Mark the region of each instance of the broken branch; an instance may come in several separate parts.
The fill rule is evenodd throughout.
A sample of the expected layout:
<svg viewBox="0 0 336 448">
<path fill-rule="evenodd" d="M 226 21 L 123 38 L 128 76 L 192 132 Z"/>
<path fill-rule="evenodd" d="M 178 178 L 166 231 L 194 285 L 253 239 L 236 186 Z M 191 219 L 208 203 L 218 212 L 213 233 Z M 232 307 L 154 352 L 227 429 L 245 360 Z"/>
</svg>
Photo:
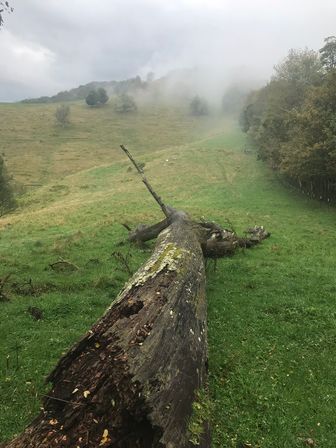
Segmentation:
<svg viewBox="0 0 336 448">
<path fill-rule="evenodd" d="M 156 193 L 148 181 L 144 174 L 143 170 L 138 164 L 124 145 L 120 145 L 121 149 L 123 150 L 134 166 L 141 177 L 143 182 L 152 196 L 159 205 L 162 211 L 168 219 L 168 216 L 169 218 L 171 211 L 170 213 L 169 207 L 168 207 L 164 204 L 162 200 Z"/>
</svg>

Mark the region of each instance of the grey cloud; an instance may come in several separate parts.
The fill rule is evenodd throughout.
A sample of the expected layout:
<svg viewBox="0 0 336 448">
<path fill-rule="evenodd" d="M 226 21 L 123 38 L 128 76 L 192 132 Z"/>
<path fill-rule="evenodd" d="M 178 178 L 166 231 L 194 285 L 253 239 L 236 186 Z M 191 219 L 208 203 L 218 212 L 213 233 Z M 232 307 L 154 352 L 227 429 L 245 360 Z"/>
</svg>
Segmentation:
<svg viewBox="0 0 336 448">
<path fill-rule="evenodd" d="M 5 27 L 0 33 L 1 68 L 0 73 L 0 100 L 12 100 L 39 95 L 50 95 L 61 89 L 69 88 L 94 80 L 122 79 L 152 70 L 159 75 L 176 68 L 191 66 L 205 66 L 219 77 L 229 73 L 250 72 L 251 76 L 268 77 L 274 64 L 287 54 L 289 48 L 302 48 L 306 46 L 316 49 L 320 47 L 325 36 L 335 34 L 334 23 L 336 4 L 330 0 L 286 0 L 280 1 L 252 0 L 172 0 L 168 2 L 155 0 L 99 0 L 95 2 L 86 0 L 11 0 L 15 10 L 13 14 L 5 18 Z"/>
</svg>

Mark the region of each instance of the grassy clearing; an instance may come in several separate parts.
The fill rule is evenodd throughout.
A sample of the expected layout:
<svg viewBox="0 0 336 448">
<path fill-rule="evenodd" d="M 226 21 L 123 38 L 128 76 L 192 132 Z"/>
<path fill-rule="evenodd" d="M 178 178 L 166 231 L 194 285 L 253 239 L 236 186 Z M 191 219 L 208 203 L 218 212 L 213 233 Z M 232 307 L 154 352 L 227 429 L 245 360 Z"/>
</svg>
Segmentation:
<svg viewBox="0 0 336 448">
<path fill-rule="evenodd" d="M 263 224 L 272 232 L 272 238 L 259 247 L 218 263 L 217 272 L 208 271 L 210 386 L 213 434 L 213 447 L 239 447 L 248 442 L 254 447 L 302 447 L 308 436 L 325 448 L 334 447 L 336 374 L 334 370 L 336 330 L 335 229 L 335 210 L 307 200 L 284 189 L 253 155 L 243 153 L 243 136 L 230 124 L 188 117 L 183 110 L 148 109 L 135 116 L 116 117 L 111 108 L 91 110 L 75 103 L 72 107 L 73 125 L 64 131 L 56 128 L 51 118 L 53 106 L 18 105 L 1 107 L 15 132 L 16 142 L 8 130 L 4 141 L 9 166 L 22 182 L 37 178 L 44 186 L 27 193 L 21 198 L 21 210 L 0 220 L 1 234 L 0 277 L 11 272 L 8 293 L 12 301 L 0 303 L 0 440 L 4 440 L 21 430 L 39 408 L 39 400 L 45 389 L 43 379 L 63 352 L 93 323 L 116 295 L 128 276 L 112 254 L 117 249 L 127 255 L 130 247 L 117 245 L 125 235 L 120 223 L 152 222 L 161 214 L 118 149 L 120 141 L 137 150 L 139 158 L 146 163 L 146 172 L 167 202 L 187 210 L 195 217 L 204 216 L 224 224 L 229 219 L 240 232 L 248 225 Z M 60 257 L 75 263 L 81 269 L 71 272 L 55 272 L 48 266 Z M 135 271 L 149 252 L 132 249 L 131 268 Z M 44 318 L 35 322 L 27 311 L 28 306 L 37 306 L 43 310 Z M 32 139 L 21 143 L 18 138 L 21 134 Z M 27 150 L 26 163 L 19 156 Z M 38 126 L 41 115 L 49 118 Z M 43 147 L 35 144 L 38 138 L 44 142 Z M 26 283 L 31 277 L 33 289 Z"/>
</svg>

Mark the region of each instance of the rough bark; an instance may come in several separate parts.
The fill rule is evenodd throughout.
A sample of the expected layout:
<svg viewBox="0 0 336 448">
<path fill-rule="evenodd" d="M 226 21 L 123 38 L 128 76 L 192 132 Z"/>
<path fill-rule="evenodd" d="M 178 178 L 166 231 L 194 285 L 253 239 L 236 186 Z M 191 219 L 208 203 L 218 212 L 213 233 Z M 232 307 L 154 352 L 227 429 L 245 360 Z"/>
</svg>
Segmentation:
<svg viewBox="0 0 336 448">
<path fill-rule="evenodd" d="M 129 234 L 129 240 L 132 242 L 143 243 L 150 240 L 155 239 L 159 234 L 162 231 L 170 225 L 172 221 L 171 217 L 169 217 L 151 226 L 147 226 L 143 224 L 138 225 L 133 231 L 131 230 Z"/>
<path fill-rule="evenodd" d="M 216 223 L 201 223 L 202 227 L 208 229 L 207 237 L 205 242 L 202 242 L 202 249 L 205 258 L 221 258 L 227 256 L 233 255 L 238 248 L 250 248 L 262 242 L 262 241 L 270 236 L 269 232 L 265 230 L 263 226 L 256 226 L 245 231 L 246 237 L 239 237 L 233 230 L 221 229 Z"/>
<path fill-rule="evenodd" d="M 92 328 L 60 361 L 48 378 L 52 387 L 44 402 L 41 412 L 23 433 L 5 446 L 9 448 L 96 448 L 101 446 L 108 448 L 191 448 L 196 440 L 199 448 L 210 448 L 209 423 L 197 417 L 197 434 L 190 434 L 188 427 L 193 411 L 193 403 L 200 396 L 199 392 L 206 387 L 207 363 L 207 339 L 204 258 L 217 258 L 230 255 L 239 247 L 251 247 L 269 236 L 262 226 L 248 229 L 246 238 L 239 238 L 234 231 L 224 229 L 212 222 L 195 223 L 191 221 L 185 213 L 166 206 L 146 179 L 142 170 L 126 148 L 121 147 L 136 168 L 147 188 L 166 216 L 164 220 L 152 226 L 139 226 L 128 234 L 131 241 L 144 242 L 157 237 L 157 242 L 152 256 L 135 274 L 105 314 Z"/>
<path fill-rule="evenodd" d="M 176 216 L 170 226 L 160 233 L 153 255 L 133 277 L 114 303 L 81 341 L 72 348 L 60 361 L 49 377 L 53 387 L 45 401 L 41 413 L 20 436 L 8 444 L 7 448 L 97 447 L 144 448 L 185 448 L 193 446 L 189 441 L 188 425 L 197 391 L 205 386 L 207 363 L 207 339 L 204 261 L 198 232 L 183 213 Z M 204 434 L 200 434 L 200 447 L 210 447 L 209 435 L 206 428 Z"/>
</svg>

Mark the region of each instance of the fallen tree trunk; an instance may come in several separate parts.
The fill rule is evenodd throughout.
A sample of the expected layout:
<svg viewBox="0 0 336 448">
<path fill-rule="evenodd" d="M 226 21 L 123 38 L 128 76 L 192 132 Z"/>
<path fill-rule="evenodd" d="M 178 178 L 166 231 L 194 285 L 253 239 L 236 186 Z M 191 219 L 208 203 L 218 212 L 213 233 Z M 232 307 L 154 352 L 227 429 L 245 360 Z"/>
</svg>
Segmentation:
<svg viewBox="0 0 336 448">
<path fill-rule="evenodd" d="M 192 446 L 189 441 L 188 424 L 196 391 L 205 386 L 207 359 L 205 280 L 203 256 L 197 233 L 186 217 L 177 219 L 159 236 L 154 252 L 148 261 L 134 276 L 114 304 L 79 343 L 61 360 L 49 378 L 53 386 L 44 404 L 42 412 L 21 436 L 9 443 L 8 448 L 97 447 L 101 445 L 106 447 L 141 448 L 159 447 L 178 448 Z M 209 447 L 209 436 L 205 427 L 204 434 L 199 434 L 200 446 Z"/>
<path fill-rule="evenodd" d="M 123 148 L 142 176 L 146 186 L 160 206 L 166 217 L 163 221 L 153 226 L 140 226 L 128 234 L 131 241 L 143 242 L 157 237 L 155 249 L 149 260 L 140 268 L 104 315 L 92 328 L 60 361 L 48 378 L 53 387 L 46 397 L 40 414 L 22 434 L 7 444 L 5 448 L 47 448 L 62 447 L 96 448 L 100 446 L 120 448 L 190 448 L 196 445 L 202 448 L 210 448 L 209 423 L 202 418 L 197 418 L 197 431 L 190 432 L 194 403 L 206 388 L 207 364 L 207 337 L 204 258 L 217 258 L 230 255 L 240 247 L 251 247 L 270 235 L 261 226 L 248 229 L 246 238 L 240 238 L 231 230 L 224 229 L 212 222 L 193 223 L 183 211 L 177 211 L 165 205 L 152 188 L 127 150 Z"/>
</svg>

